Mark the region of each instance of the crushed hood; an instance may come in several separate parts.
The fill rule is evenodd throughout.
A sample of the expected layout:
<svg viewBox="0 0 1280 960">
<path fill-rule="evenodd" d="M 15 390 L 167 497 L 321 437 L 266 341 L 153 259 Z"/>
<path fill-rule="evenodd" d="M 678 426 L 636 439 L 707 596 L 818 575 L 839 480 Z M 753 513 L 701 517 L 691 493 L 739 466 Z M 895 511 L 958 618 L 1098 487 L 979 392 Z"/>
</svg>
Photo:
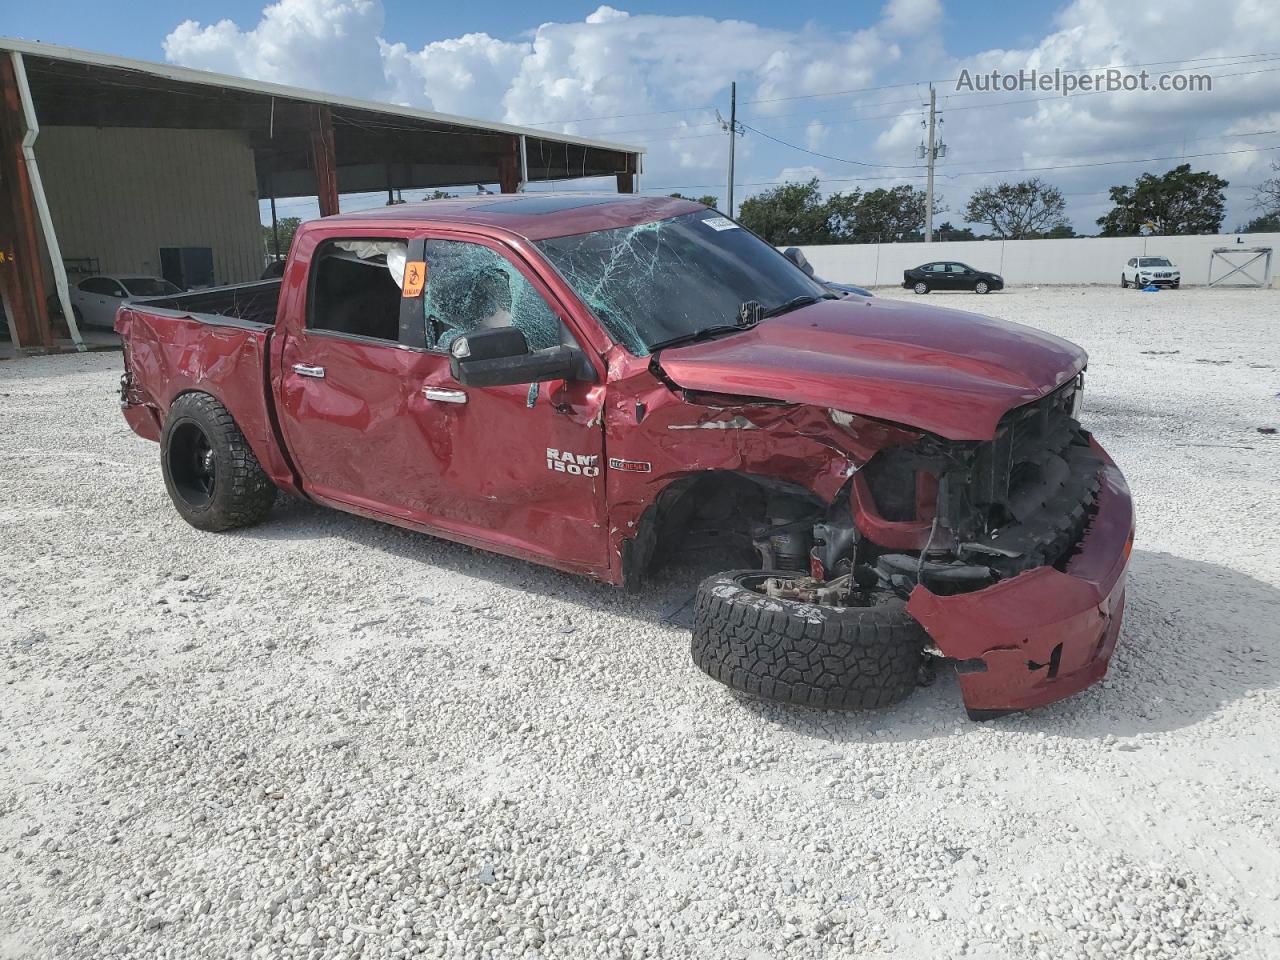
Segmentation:
<svg viewBox="0 0 1280 960">
<path fill-rule="evenodd" d="M 1072 343 L 1023 325 L 965 312 L 882 299 L 867 301 L 824 301 L 763 322 L 753 329 L 712 341 L 661 351 L 657 362 L 671 380 L 684 389 L 759 397 L 820 406 L 900 423 L 954 440 L 985 440 L 993 438 L 998 421 L 1009 410 L 1043 396 L 1082 370 L 1088 358 L 1084 350 Z"/>
</svg>

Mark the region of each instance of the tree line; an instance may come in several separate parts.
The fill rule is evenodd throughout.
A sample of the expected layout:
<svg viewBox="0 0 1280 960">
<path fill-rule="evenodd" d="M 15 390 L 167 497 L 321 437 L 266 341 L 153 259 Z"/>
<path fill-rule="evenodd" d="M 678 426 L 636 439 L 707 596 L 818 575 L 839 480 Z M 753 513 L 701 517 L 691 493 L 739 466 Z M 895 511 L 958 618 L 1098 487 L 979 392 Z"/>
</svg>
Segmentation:
<svg viewBox="0 0 1280 960">
<path fill-rule="evenodd" d="M 738 213 L 738 221 L 774 245 L 895 242 L 920 241 L 924 239 L 926 191 L 912 185 L 822 194 L 817 177 L 805 183 L 786 183 L 743 200 Z M 1207 171 L 1194 171 L 1185 163 L 1163 174 L 1141 174 L 1133 184 L 1112 186 L 1108 192 L 1112 208 L 1096 221 L 1097 236 L 1116 237 L 1150 234 L 1175 235 L 1221 233 L 1228 181 Z M 937 240 L 1068 238 L 1078 236 L 1065 216 L 1066 200 L 1060 189 L 1037 177 L 1017 182 L 1004 182 L 975 190 L 958 213 L 965 222 L 987 228 L 981 235 L 971 227 L 958 228 L 944 220 L 933 229 Z M 1255 202 L 1263 214 L 1238 228 L 1237 232 L 1280 230 L 1280 160 L 1273 166 L 1277 174 L 1255 190 Z M 935 198 L 934 219 L 948 210 L 939 198 Z M 693 198 L 715 207 L 716 196 Z"/>
<path fill-rule="evenodd" d="M 845 243 L 909 242 L 923 240 L 926 198 L 924 189 L 908 185 L 822 195 L 817 177 L 805 183 L 786 183 L 750 197 L 741 204 L 737 218 L 745 226 L 776 246 Z M 1098 236 L 1117 237 L 1148 233 L 1164 235 L 1214 234 L 1221 232 L 1228 181 L 1206 171 L 1194 172 L 1184 163 L 1161 175 L 1143 174 L 1131 185 L 1112 186 L 1108 192 L 1113 208 L 1097 220 Z M 1068 238 L 1078 236 L 1065 216 L 1065 198 L 1059 189 L 1037 177 L 1015 183 L 1005 182 L 975 190 L 960 212 L 965 221 L 989 228 L 990 234 L 979 235 L 970 227 L 956 228 L 947 220 L 935 227 L 935 240 Z M 1254 207 L 1262 213 L 1235 229 L 1237 233 L 1280 232 L 1280 162 L 1272 162 L 1273 175 L 1254 188 Z M 286 216 L 278 221 L 280 256 L 286 255 L 302 219 Z M 263 242 L 268 257 L 275 251 L 271 226 L 262 226 Z M 718 205 L 718 196 L 706 195 L 690 198 L 713 208 Z M 422 199 L 448 198 L 454 195 L 437 189 Z M 948 208 L 935 198 L 934 220 Z"/>
</svg>

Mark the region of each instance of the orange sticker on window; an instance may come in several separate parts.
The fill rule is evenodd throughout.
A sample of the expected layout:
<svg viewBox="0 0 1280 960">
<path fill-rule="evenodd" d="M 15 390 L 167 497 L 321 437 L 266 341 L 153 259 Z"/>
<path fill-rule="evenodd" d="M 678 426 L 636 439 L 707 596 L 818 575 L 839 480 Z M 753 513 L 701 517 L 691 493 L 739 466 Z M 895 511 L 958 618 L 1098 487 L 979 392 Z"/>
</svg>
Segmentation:
<svg viewBox="0 0 1280 960">
<path fill-rule="evenodd" d="M 403 297 L 412 298 L 421 295 L 426 282 L 427 272 L 426 262 L 421 261 L 411 261 L 406 263 L 405 268 L 403 290 Z"/>
</svg>

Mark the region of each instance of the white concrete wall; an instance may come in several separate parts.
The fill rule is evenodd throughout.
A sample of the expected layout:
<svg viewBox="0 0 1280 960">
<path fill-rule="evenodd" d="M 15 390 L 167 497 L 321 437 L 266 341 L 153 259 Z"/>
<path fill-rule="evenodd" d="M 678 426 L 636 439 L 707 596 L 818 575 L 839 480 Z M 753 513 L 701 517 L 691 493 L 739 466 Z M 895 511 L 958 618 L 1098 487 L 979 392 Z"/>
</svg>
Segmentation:
<svg viewBox="0 0 1280 960">
<path fill-rule="evenodd" d="M 1002 275 L 1008 285 L 1068 285 L 1091 284 L 1118 285 L 1122 266 L 1131 256 L 1166 255 L 1180 268 L 1184 285 L 1200 285 L 1208 283 L 1211 252 L 1215 247 L 1272 246 L 1272 273 L 1280 274 L 1280 233 L 1242 235 L 1243 243 L 1236 245 L 1237 235 L 1054 239 L 1007 241 L 977 241 L 811 246 L 801 248 L 819 275 L 833 281 L 866 286 L 901 285 L 904 270 L 935 260 L 953 260 Z M 1214 267 L 1215 279 L 1230 269 L 1218 262 Z M 1260 262 L 1249 269 L 1256 278 L 1263 276 Z M 1248 257 L 1237 252 L 1233 258 L 1237 264 Z M 1245 279 L 1237 273 L 1227 283 Z"/>
</svg>

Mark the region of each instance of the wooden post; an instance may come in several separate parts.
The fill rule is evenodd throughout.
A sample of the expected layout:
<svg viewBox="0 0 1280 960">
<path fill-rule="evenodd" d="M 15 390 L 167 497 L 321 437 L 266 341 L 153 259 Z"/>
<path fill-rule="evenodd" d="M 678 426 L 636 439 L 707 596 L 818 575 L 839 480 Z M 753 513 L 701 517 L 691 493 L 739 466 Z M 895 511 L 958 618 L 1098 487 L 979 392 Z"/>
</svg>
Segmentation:
<svg viewBox="0 0 1280 960">
<path fill-rule="evenodd" d="M 518 137 L 512 136 L 506 149 L 499 159 L 499 176 L 500 192 L 505 193 L 515 193 L 519 191 L 520 164 L 519 159 L 519 144 Z"/>
<path fill-rule="evenodd" d="M 17 81 L 11 57 L 3 56 L 0 60 L 0 85 L 3 89 L 3 99 L 0 106 L 0 200 L 4 207 L 0 220 L 0 247 L 6 256 L 0 268 L 4 275 L 0 280 L 8 291 L 7 306 L 14 311 L 13 325 L 19 339 L 18 347 L 53 350 L 53 334 L 44 281 L 42 255 L 31 183 L 22 149 L 22 141 L 25 125 Z"/>
<path fill-rule="evenodd" d="M 339 211 L 335 145 L 331 112 L 327 105 L 316 105 L 312 107 L 311 126 L 311 137 L 312 155 L 320 213 L 322 217 L 336 215 Z"/>
</svg>

